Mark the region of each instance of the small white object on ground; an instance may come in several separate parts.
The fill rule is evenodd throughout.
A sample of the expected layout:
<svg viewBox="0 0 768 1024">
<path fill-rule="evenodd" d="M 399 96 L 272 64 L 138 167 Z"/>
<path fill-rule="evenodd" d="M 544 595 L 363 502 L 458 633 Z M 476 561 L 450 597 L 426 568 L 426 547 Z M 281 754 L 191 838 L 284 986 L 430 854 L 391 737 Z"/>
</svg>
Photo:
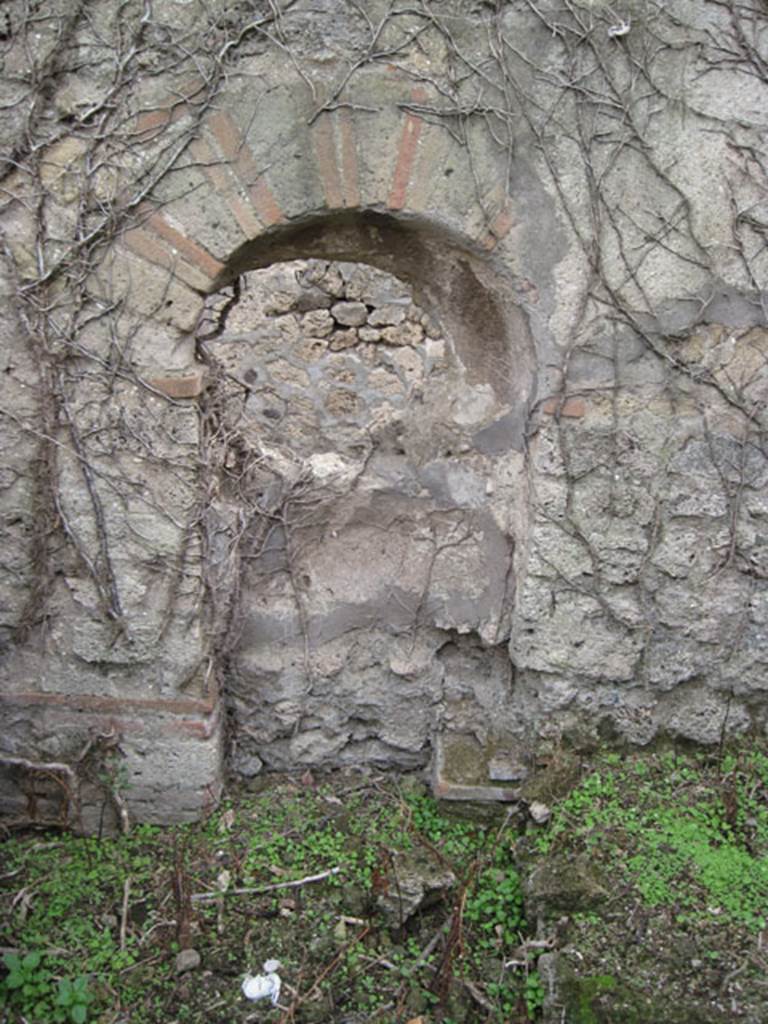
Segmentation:
<svg viewBox="0 0 768 1024">
<path fill-rule="evenodd" d="M 622 37 L 628 34 L 631 28 L 631 22 L 628 18 L 627 20 L 620 19 L 618 23 L 609 27 L 607 30 L 607 35 L 611 38 L 615 38 Z"/>
<path fill-rule="evenodd" d="M 544 824 L 551 816 L 551 809 L 545 804 L 538 801 L 534 801 L 530 803 L 528 810 L 531 816 L 536 824 Z"/>
<path fill-rule="evenodd" d="M 274 1007 L 278 1004 L 281 986 L 281 980 L 277 972 L 280 967 L 280 961 L 271 959 L 264 962 L 263 967 L 264 974 L 254 976 L 247 973 L 242 984 L 242 992 L 247 999 L 254 1001 L 269 997 Z"/>
</svg>

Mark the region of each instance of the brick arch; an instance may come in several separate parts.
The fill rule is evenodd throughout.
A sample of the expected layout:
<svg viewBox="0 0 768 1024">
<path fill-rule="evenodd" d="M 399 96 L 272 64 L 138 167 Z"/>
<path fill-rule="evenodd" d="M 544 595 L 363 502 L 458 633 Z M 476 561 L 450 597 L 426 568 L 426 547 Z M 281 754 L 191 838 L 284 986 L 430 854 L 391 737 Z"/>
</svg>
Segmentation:
<svg viewBox="0 0 768 1024">
<path fill-rule="evenodd" d="M 277 89 L 267 97 L 259 120 L 251 120 L 252 107 L 235 94 L 223 95 L 174 168 L 154 189 L 133 223 L 110 247 L 92 280 L 94 296 L 102 289 L 116 311 L 115 332 L 130 322 L 130 356 L 140 379 L 136 388 L 126 375 L 113 402 L 115 416 L 150 409 L 159 444 L 174 446 L 179 468 L 196 448 L 194 411 L 188 404 L 203 387 L 194 353 L 194 328 L 206 297 L 243 271 L 298 256 L 322 255 L 370 262 L 409 280 L 420 300 L 442 320 L 459 345 L 469 378 L 502 387 L 509 411 L 486 442 L 503 450 L 522 445 L 523 410 L 533 387 L 535 362 L 528 328 L 496 250 L 509 243 L 515 219 L 499 185 L 503 175 L 482 184 L 478 194 L 466 151 L 417 112 L 425 96 L 393 75 L 367 78 L 355 93 L 362 110 L 342 109 L 314 118 L 305 98 Z M 128 566 L 117 562 L 118 585 L 126 584 L 124 610 L 127 624 L 148 637 L 145 650 L 115 645 L 112 633 L 82 604 L 72 603 L 56 664 L 82 665 L 76 691 L 67 692 L 65 676 L 50 683 L 51 691 L 0 694 L 3 707 L 29 709 L 31 750 L 35 734 L 77 736 L 85 724 L 121 734 L 132 786 L 128 798 L 135 817 L 164 821 L 194 817 L 215 799 L 221 784 L 222 708 L 194 593 L 188 599 L 184 634 L 169 640 L 162 615 L 162 593 L 174 591 L 179 577 L 167 553 L 185 550 L 197 507 L 183 505 L 171 525 L 157 518 L 143 496 L 156 486 L 158 502 L 176 500 L 164 487 L 159 467 L 149 483 L 139 462 L 122 467 L 132 495 L 106 505 L 108 526 L 131 559 L 126 534 L 140 536 L 141 558 L 162 567 L 153 578 L 155 608 L 127 586 Z M 178 92 L 136 124 L 137 136 L 146 140 L 190 111 L 198 87 L 193 82 L 182 100 Z M 195 456 L 191 457 L 183 501 L 194 491 Z"/>
<path fill-rule="evenodd" d="M 372 230 L 378 226 L 392 240 L 399 227 L 401 239 L 419 237 L 434 254 L 450 250 L 480 267 L 492 265 L 492 257 L 518 220 L 506 192 L 503 154 L 493 152 L 482 162 L 485 178 L 481 182 L 467 146 L 460 146 L 446 129 L 427 120 L 421 111 L 430 101 L 428 89 L 387 72 L 371 75 L 356 87 L 354 110 L 348 106 L 316 115 L 307 95 L 279 87 L 261 100 L 255 118 L 251 98 L 234 93 L 222 95 L 190 143 L 180 163 L 153 192 L 153 203 L 142 206 L 137 222 L 123 235 L 112 258 L 128 265 L 111 278 L 129 279 L 131 262 L 161 268 L 173 277 L 172 292 L 162 311 L 151 305 L 151 296 L 125 293 L 125 302 L 137 311 L 167 320 L 184 332 L 193 324 L 203 296 L 216 288 L 249 253 L 261 265 L 274 260 L 269 251 L 309 240 L 312 226 L 333 214 L 347 221 L 355 215 Z M 136 131 L 144 139 L 193 110 L 200 83 L 191 82 L 182 101 L 178 92 L 137 122 Z M 416 274 L 410 275 L 415 287 L 427 298 Z M 406 254 L 398 243 L 400 273 Z"/>
<path fill-rule="evenodd" d="M 471 444 L 491 459 L 525 447 L 524 429 L 537 377 L 534 345 L 525 314 L 518 304 L 508 259 L 497 258 L 497 250 L 512 243 L 513 212 L 499 184 L 503 174 L 494 161 L 486 162 L 499 179 L 485 182 L 478 200 L 476 173 L 466 151 L 446 132 L 416 114 L 427 93 L 386 77 L 380 85 L 391 101 L 375 115 L 363 115 L 346 108 L 312 119 L 293 95 L 273 98 L 263 118 L 276 125 L 277 143 L 247 120 L 247 109 L 224 96 L 189 148 L 186 164 L 173 173 L 156 196 L 163 204 L 142 210 L 142 222 L 125 235 L 122 245 L 125 256 L 164 270 L 179 291 L 170 297 L 170 320 L 189 340 L 188 357 L 193 367 L 192 328 L 205 298 L 246 272 L 280 262 L 312 257 L 370 263 L 410 283 L 417 301 L 441 323 L 460 357 L 468 390 L 477 385 L 492 389 L 497 403 L 498 417 L 478 432 Z M 512 558 L 490 520 L 477 521 L 474 528 L 500 549 L 476 567 L 479 575 L 512 577 Z M 198 370 L 192 369 L 189 391 L 172 379 L 153 378 L 151 382 L 175 398 L 194 395 Z M 372 99 L 380 89 L 372 79 L 367 83 Z"/>
<path fill-rule="evenodd" d="M 424 687 L 424 695 L 413 712 L 405 749 L 398 749 L 396 695 L 373 699 L 358 717 L 351 708 L 329 725 L 341 699 L 323 693 L 328 680 L 316 681 L 314 669 L 266 667 L 278 647 L 292 666 L 303 663 L 295 641 L 293 613 L 284 614 L 285 593 L 258 586 L 243 573 L 235 588 L 244 598 L 242 637 L 220 668 L 231 713 L 232 737 L 245 741 L 246 756 L 235 755 L 235 764 L 263 763 L 280 770 L 299 764 L 344 764 L 356 759 L 387 759 L 406 768 L 423 762 L 430 749 L 442 749 L 433 710 L 437 700 L 434 680 L 442 670 L 439 653 L 444 636 L 471 634 L 479 639 L 461 655 L 492 679 L 500 726 L 512 716 L 507 657 L 502 652 L 512 611 L 519 523 L 506 529 L 473 497 L 467 506 L 451 492 L 450 473 L 462 473 L 465 456 L 484 470 L 484 486 L 493 488 L 504 464 L 510 481 L 522 472 L 525 424 L 535 382 L 534 348 L 526 317 L 516 303 L 511 278 L 479 241 L 440 218 L 405 209 L 360 206 L 304 210 L 292 219 L 277 220 L 237 246 L 223 259 L 207 290 L 213 293 L 249 271 L 298 259 L 314 258 L 369 263 L 411 284 L 416 299 L 443 327 L 459 360 L 462 400 L 490 402 L 488 418 L 457 432 L 459 456 L 453 441 L 425 455 L 420 445 L 401 444 L 399 454 L 433 466 L 434 480 L 425 468 L 421 496 L 373 491 L 347 507 L 344 495 L 328 498 L 334 510 L 318 513 L 334 526 L 317 548 L 307 541 L 296 572 L 306 581 L 324 580 L 322 589 L 307 583 L 299 617 L 304 635 L 304 658 L 338 658 L 347 632 L 356 637 L 368 630 L 377 637 L 371 648 L 395 650 L 408 604 L 423 581 L 424 588 L 412 629 L 434 629 L 425 665 L 413 670 L 415 688 Z M 423 564 L 420 535 L 433 514 L 459 517 L 470 545 L 457 575 L 433 580 L 431 565 Z M 410 523 L 392 549 L 373 558 L 374 536 L 380 539 L 389 517 L 401 517 Z M 419 406 L 423 432 L 436 439 L 451 415 L 444 405 L 436 420 L 428 402 Z M 360 581 L 366 571 L 379 582 L 342 598 L 345 573 Z M 306 689 L 294 722 L 285 724 L 296 676 Z M 395 563 L 412 567 L 402 589 Z M 435 545 L 454 543 L 435 526 Z M 358 718 L 367 724 L 346 727 Z"/>
</svg>

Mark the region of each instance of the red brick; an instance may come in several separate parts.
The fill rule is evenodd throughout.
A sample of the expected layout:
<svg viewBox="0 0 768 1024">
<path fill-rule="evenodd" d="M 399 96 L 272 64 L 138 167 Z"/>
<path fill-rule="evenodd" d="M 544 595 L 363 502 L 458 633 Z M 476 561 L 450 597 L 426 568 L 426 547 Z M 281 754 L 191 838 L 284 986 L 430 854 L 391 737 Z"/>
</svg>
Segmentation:
<svg viewBox="0 0 768 1024">
<path fill-rule="evenodd" d="M 204 740 L 210 739 L 217 731 L 220 724 L 217 717 L 210 717 L 203 720 L 198 719 L 194 720 L 188 719 L 183 719 L 172 723 L 167 731 L 173 733 L 182 733 L 197 739 Z"/>
<path fill-rule="evenodd" d="M 35 706 L 46 707 L 59 707 L 69 711 L 120 714 L 144 711 L 167 712 L 173 714 L 194 714 L 209 715 L 216 709 L 218 702 L 218 692 L 214 689 L 207 699 L 184 698 L 170 699 L 146 698 L 118 698 L 79 694 L 71 695 L 34 692 L 18 693 L 0 693 L 0 704 L 23 707 Z"/>
<path fill-rule="evenodd" d="M 197 267 L 211 280 L 215 280 L 224 269 L 224 265 L 217 260 L 201 246 L 187 237 L 167 222 L 160 213 L 154 213 L 147 222 L 147 226 L 156 234 L 172 245 L 186 262 Z"/>
<path fill-rule="evenodd" d="M 353 117 L 350 110 L 344 108 L 338 112 L 341 137 L 341 162 L 344 197 L 344 205 L 348 208 L 355 208 L 360 206 L 359 173 Z"/>
<path fill-rule="evenodd" d="M 505 205 L 496 215 L 489 224 L 489 228 L 481 243 L 484 249 L 490 250 L 494 248 L 502 238 L 508 234 L 515 222 L 510 205 Z"/>
<path fill-rule="evenodd" d="M 540 407 L 542 412 L 549 415 L 562 416 L 570 418 L 581 418 L 587 413 L 587 402 L 581 397 L 572 397 L 568 398 L 556 397 L 545 400 Z"/>
<path fill-rule="evenodd" d="M 230 161 L 237 176 L 248 194 L 262 224 L 267 226 L 284 221 L 285 217 L 268 185 L 259 170 L 250 148 L 242 137 L 232 119 L 223 112 L 217 112 L 208 120 L 208 125 L 223 155 Z"/>
<path fill-rule="evenodd" d="M 122 239 L 127 248 L 147 262 L 154 265 L 162 267 L 172 272 L 191 288 L 198 291 L 205 290 L 210 284 L 210 277 L 201 273 L 200 269 L 188 265 L 177 254 L 173 254 L 169 249 L 167 244 L 152 233 L 141 228 L 134 228 L 125 232 Z"/>
<path fill-rule="evenodd" d="M 166 108 L 161 108 L 143 113 L 138 116 L 136 124 L 136 133 L 144 135 L 164 128 L 171 122 L 171 111 Z"/>
<path fill-rule="evenodd" d="M 262 176 L 249 186 L 249 194 L 260 219 L 267 226 L 283 222 L 285 217 L 274 195 Z"/>
<path fill-rule="evenodd" d="M 137 118 L 135 131 L 139 134 L 155 134 L 176 121 L 189 111 L 192 101 L 204 91 L 205 81 L 197 75 L 183 82 L 178 92 L 169 94 L 159 103 L 157 108 L 140 113 Z"/>
<path fill-rule="evenodd" d="M 424 123 L 422 119 L 413 113 L 407 113 L 404 121 L 392 183 L 388 199 L 388 206 L 392 209 L 402 209 L 405 205 L 408 186 L 410 181 L 419 141 Z M 426 99 L 426 91 L 421 87 L 415 87 L 412 92 L 412 101 L 420 103 Z"/>
<path fill-rule="evenodd" d="M 196 398 L 202 393 L 204 384 L 204 373 L 201 368 L 179 373 L 170 373 L 163 375 L 149 377 L 146 382 L 151 388 L 162 393 L 171 399 L 181 399 Z"/>
<path fill-rule="evenodd" d="M 311 129 L 312 140 L 317 166 L 325 197 L 326 205 L 329 209 L 338 209 L 344 205 L 342 183 L 339 169 L 337 162 L 332 116 L 328 113 L 323 113 L 317 119 Z"/>
<path fill-rule="evenodd" d="M 226 113 L 219 111 L 208 119 L 207 124 L 214 136 L 224 157 L 232 163 L 236 162 L 239 156 L 241 147 L 241 139 L 240 134 L 234 123 Z"/>
</svg>

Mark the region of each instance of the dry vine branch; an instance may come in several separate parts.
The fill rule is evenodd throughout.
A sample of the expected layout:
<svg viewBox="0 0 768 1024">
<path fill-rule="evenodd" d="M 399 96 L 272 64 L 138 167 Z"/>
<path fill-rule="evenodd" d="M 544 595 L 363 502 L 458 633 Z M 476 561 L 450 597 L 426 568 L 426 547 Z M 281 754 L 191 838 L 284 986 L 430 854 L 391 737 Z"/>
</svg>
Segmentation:
<svg viewBox="0 0 768 1024">
<path fill-rule="evenodd" d="M 760 118 L 731 117 L 695 91 L 724 70 L 750 85 L 765 81 L 765 10 L 757 1 L 705 0 L 702 28 L 669 4 L 652 4 L 630 21 L 609 8 L 540 0 L 468 11 L 462 3 L 390 2 L 373 8 L 354 0 L 338 7 L 356 28 L 355 45 L 323 86 L 300 44 L 304 13 L 294 1 L 230 8 L 170 31 L 152 0 L 119 3 L 113 38 L 99 26 L 104 4 L 59 4 L 23 14 L 3 44 L 9 70 L 0 116 L 4 127 L 2 214 L 6 221 L 3 261 L 20 322 L 13 338 L 29 367 L 8 372 L 7 388 L 35 396 L 35 410 L 14 411 L 3 398 L 4 422 L 15 439 L 35 438 L 36 450 L 21 469 L 9 454 L 3 469 L 29 486 L 31 511 L 24 526 L 7 524 L 6 550 L 23 549 L 25 597 L 18 603 L 8 645 L 46 644 L 67 580 L 86 578 L 111 629 L 107 650 L 127 649 L 135 638 L 119 545 L 139 543 L 135 527 L 122 528 L 134 508 L 160 515 L 177 541 L 152 553 L 152 570 L 164 583 L 154 632 L 158 642 L 203 604 L 210 641 L 203 671 L 218 672 L 238 643 L 243 565 L 255 562 L 282 530 L 288 574 L 304 639 L 306 674 L 312 676 L 305 595 L 295 577 L 305 538 L 331 513 L 334 499 L 311 479 L 293 475 L 294 453 L 250 449 L 225 415 L 232 390 L 246 385 L 217 367 L 206 344 L 220 335 L 239 296 L 237 281 L 212 323 L 198 323 L 198 354 L 212 377 L 200 407 L 203 440 L 193 456 L 176 439 L 181 417 L 155 428 L 111 414 L 122 389 L 134 385 L 158 403 L 136 356 L 145 320 L 159 324 L 176 283 L 173 269 L 148 317 L 130 311 L 129 296 L 102 266 L 111 247 L 196 186 L 174 184 L 181 170 L 205 172 L 188 151 L 228 84 L 249 72 L 243 55 L 276 54 L 293 68 L 293 81 L 312 101 L 311 125 L 325 112 L 342 109 L 365 120 L 370 106 L 356 101 L 357 87 L 371 70 L 389 67 L 428 98 L 399 100 L 399 111 L 445 134 L 465 158 L 468 186 L 487 226 L 516 193 L 529 165 L 545 178 L 555 227 L 581 255 L 571 263 L 573 301 L 559 345 L 563 362 L 551 369 L 557 410 L 549 428 L 535 409 L 529 424 L 529 465 L 543 434 L 554 435 L 567 493 L 562 510 L 542 511 L 533 485 L 529 513 L 544 519 L 591 567 L 577 578 L 550 560 L 553 599 L 565 589 L 596 602 L 606 623 L 654 635 L 660 629 L 656 597 L 663 584 L 654 562 L 674 516 L 665 499 L 673 456 L 660 444 L 655 468 L 642 479 L 654 506 L 640 526 L 645 545 L 635 581 L 640 623 L 613 602 L 619 592 L 579 508 L 584 482 L 606 476 L 610 498 L 600 524 L 619 525 L 621 497 L 644 469 L 622 441 L 655 403 L 666 402 L 676 420 L 693 408 L 699 435 L 709 440 L 708 407 L 733 420 L 740 473 L 727 475 L 710 444 L 707 470 L 727 499 L 728 542 L 719 568 L 753 588 L 762 576 L 746 542 L 754 483 L 744 472 L 749 457 L 764 463 L 768 446 L 760 387 L 766 363 L 744 381 L 711 363 L 709 349 L 690 356 L 682 350 L 717 317 L 720 268 L 728 263 L 712 242 L 668 145 L 673 115 L 693 124 L 731 155 L 721 182 L 729 202 L 731 273 L 756 325 L 766 328 L 766 163 Z M 656 275 L 674 271 L 708 282 L 684 325 L 671 330 L 652 292 Z M 567 399 L 588 396 L 605 414 L 605 461 L 577 468 L 589 431 L 566 417 Z M 580 367 L 590 355 L 611 365 L 605 381 L 586 388 Z M 650 382 L 626 383 L 630 369 L 619 351 L 634 346 Z M 67 91 L 79 73 L 94 86 L 86 101 Z M 229 525 L 219 516 L 222 491 L 239 509 Z M 175 498 L 151 490 L 152 473 L 163 474 Z M 264 501 L 265 480 L 275 484 L 280 500 Z M 684 449 L 686 439 L 670 430 L 664 443 Z M 680 82 L 668 76 L 669 61 L 680 61 Z M 62 168 L 57 145 L 72 144 Z M 489 152 L 495 181 L 482 169 Z M 76 193 L 75 203 L 61 198 L 66 186 Z"/>
</svg>

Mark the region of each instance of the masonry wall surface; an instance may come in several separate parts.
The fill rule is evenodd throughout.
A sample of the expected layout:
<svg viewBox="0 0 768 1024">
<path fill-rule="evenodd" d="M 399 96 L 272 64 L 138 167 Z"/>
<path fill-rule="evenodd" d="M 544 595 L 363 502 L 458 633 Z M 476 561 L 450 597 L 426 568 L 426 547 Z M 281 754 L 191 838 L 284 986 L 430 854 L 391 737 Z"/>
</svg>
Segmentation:
<svg viewBox="0 0 768 1024">
<path fill-rule="evenodd" d="M 2 283 L 0 662 L 2 798 L 14 815 L 33 805 L 42 765 L 72 764 L 100 738 L 110 777 L 136 817 L 165 821 L 197 815 L 219 795 L 226 751 L 238 770 L 367 760 L 408 766 L 436 758 L 440 791 L 519 780 L 538 750 L 565 741 L 646 743 L 663 734 L 711 744 L 728 733 L 765 728 L 768 649 L 768 466 L 766 462 L 766 30 L 760 4 L 579 0 L 561 4 L 430 2 L 406 8 L 331 0 L 122 3 L 106 0 L 31 11 L 13 0 L 2 77 Z M 244 274 L 295 259 L 367 264 L 404 282 L 433 327 L 402 344 L 393 333 L 373 339 L 324 333 L 320 279 L 303 289 L 305 309 L 260 314 L 237 341 Z M 307 428 L 318 351 L 339 374 L 322 395 L 335 432 Z M 377 368 L 409 384 L 391 403 L 349 384 Z M 316 345 L 300 349 L 295 320 L 315 302 Z M 281 349 L 293 383 L 306 360 L 306 394 L 279 386 Z"/>
</svg>

